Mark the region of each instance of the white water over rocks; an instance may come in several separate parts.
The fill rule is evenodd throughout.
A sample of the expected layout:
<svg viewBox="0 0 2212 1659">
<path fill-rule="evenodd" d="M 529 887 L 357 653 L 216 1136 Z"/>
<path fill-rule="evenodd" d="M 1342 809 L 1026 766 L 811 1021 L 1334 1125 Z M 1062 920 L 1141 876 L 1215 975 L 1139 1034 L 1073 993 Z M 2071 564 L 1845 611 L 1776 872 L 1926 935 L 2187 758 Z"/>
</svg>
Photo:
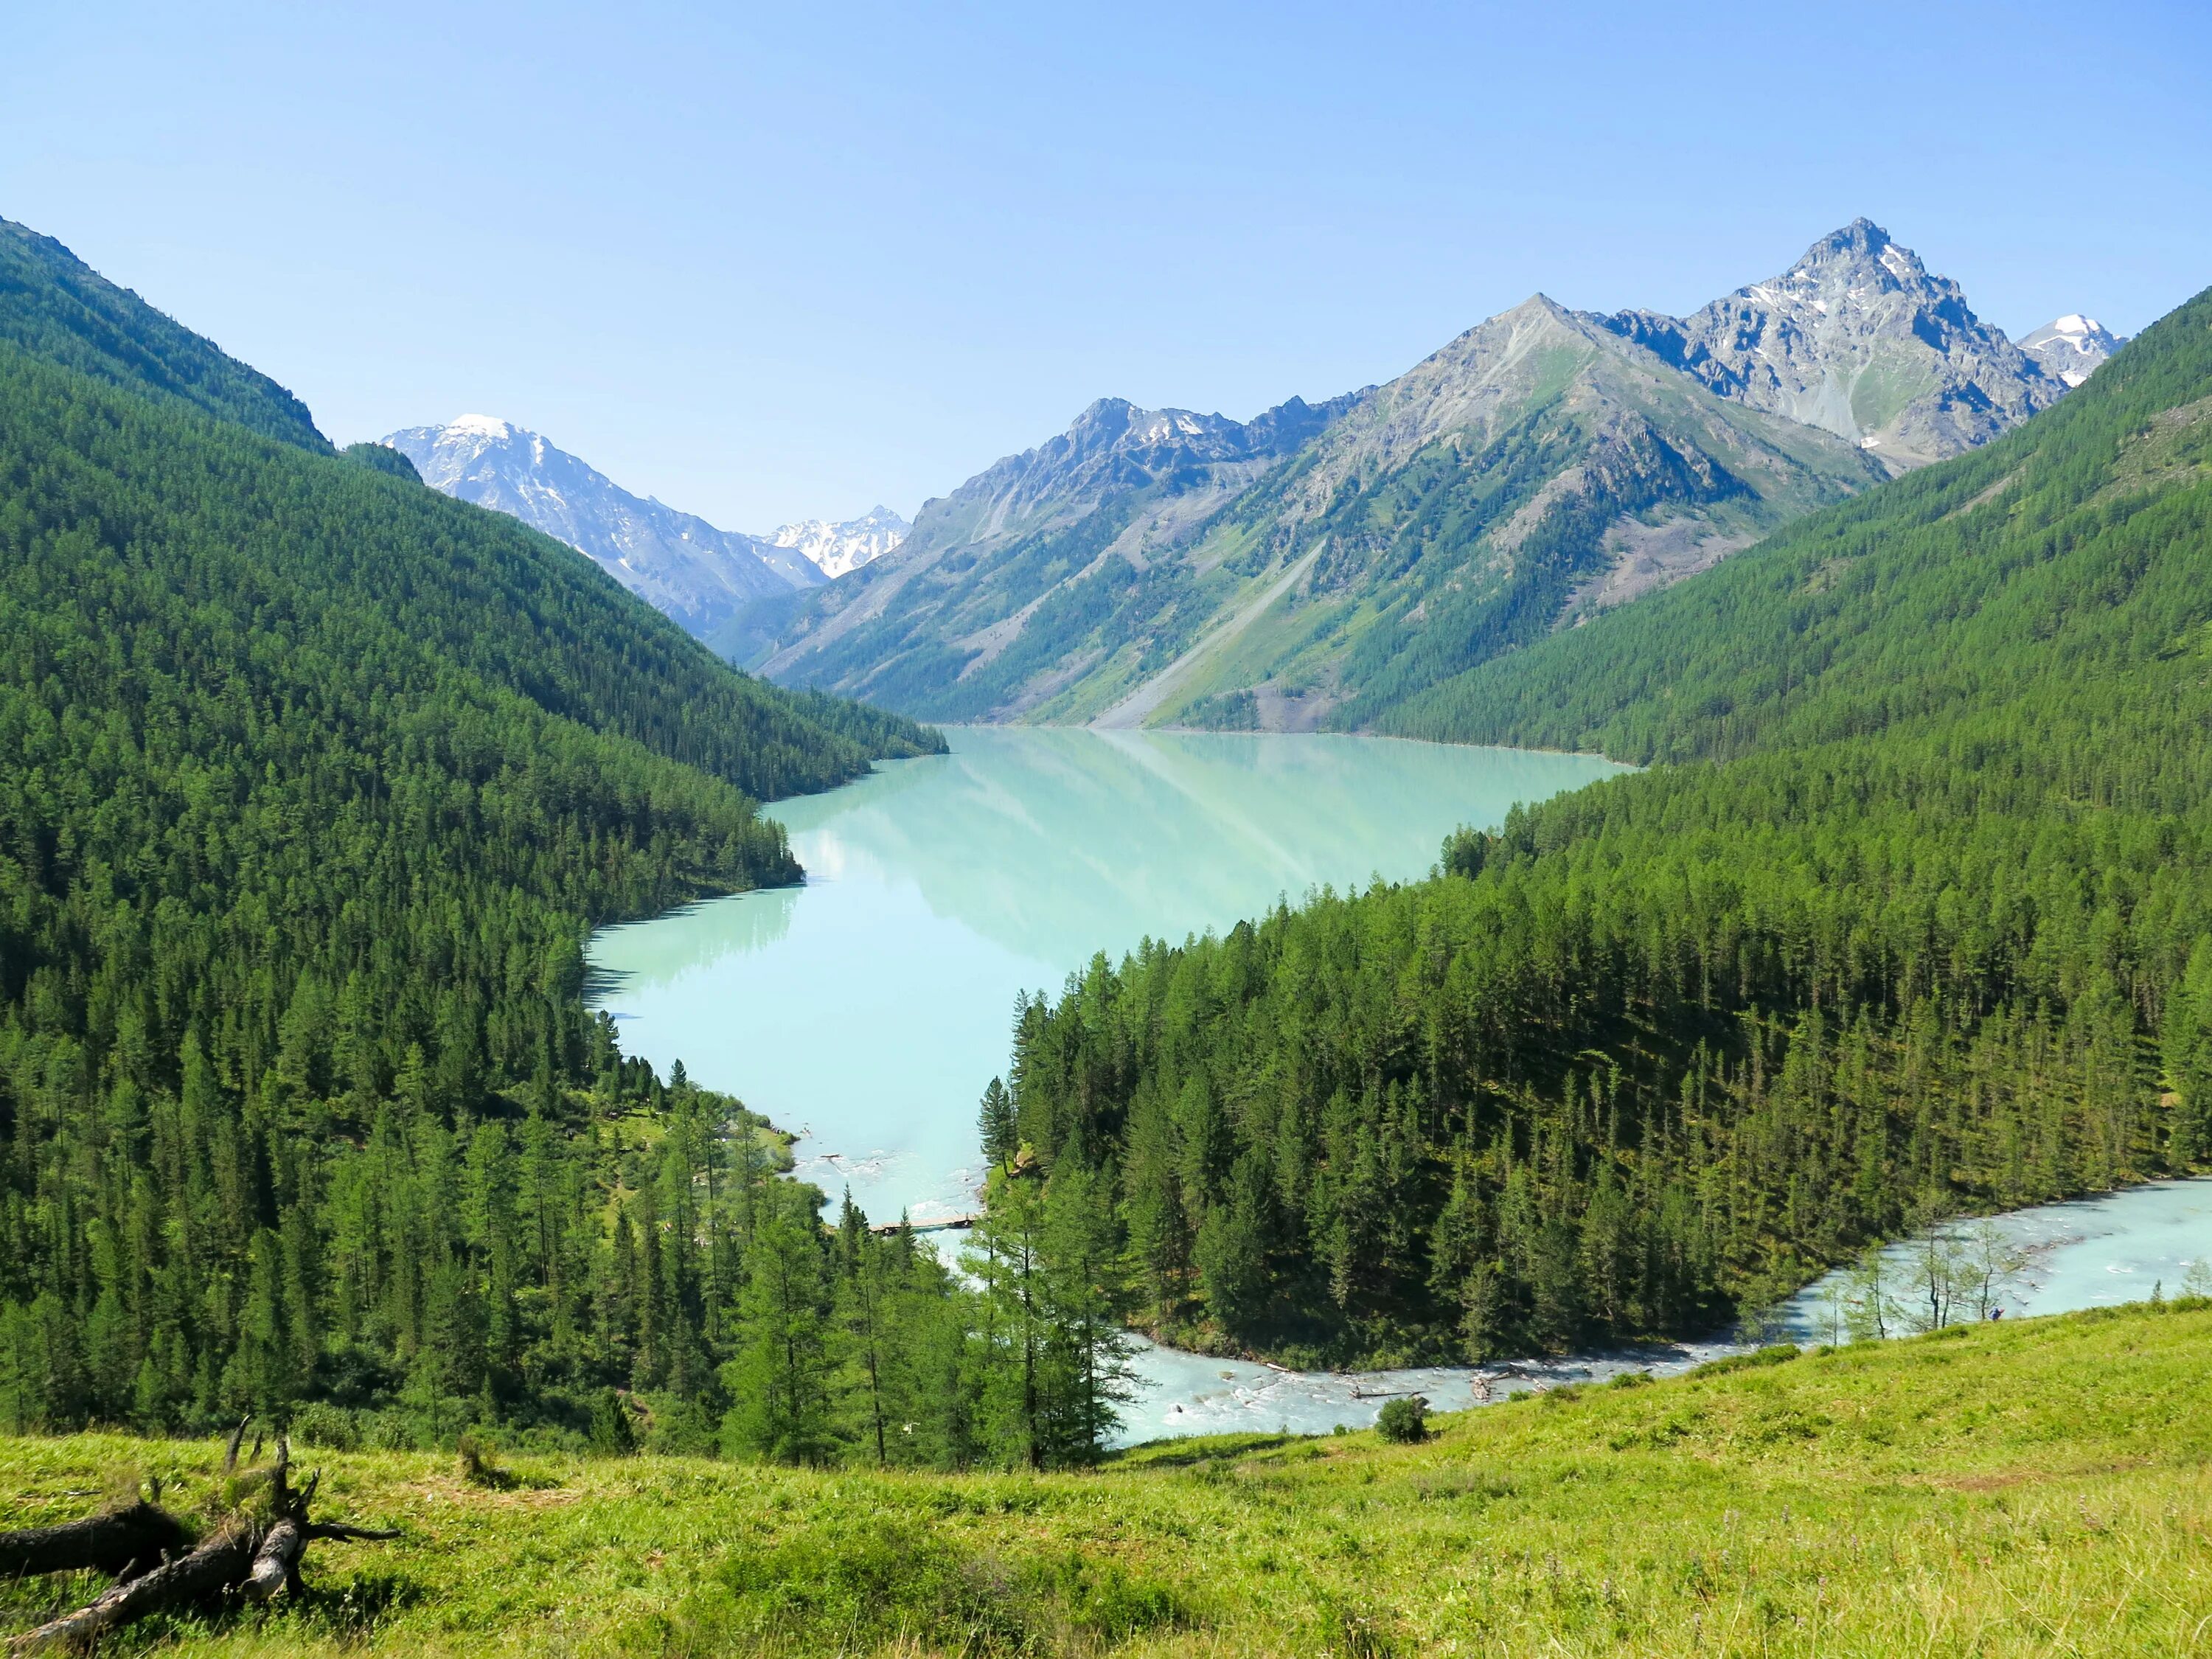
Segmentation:
<svg viewBox="0 0 2212 1659">
<path fill-rule="evenodd" d="M 1437 1410 L 1457 1410 L 1563 1383 L 1603 1382 L 1627 1370 L 1667 1376 L 1755 1346 L 1727 1332 L 1710 1340 L 1470 1368 L 1437 1367 L 1373 1372 L 1303 1373 L 1246 1362 L 1212 1359 L 1145 1344 L 1135 1358 L 1141 1393 L 1124 1411 L 1123 1443 L 1174 1435 L 1288 1431 L 1308 1434 L 1372 1425 L 1385 1398 L 1418 1392 Z M 2193 1264 L 2212 1260 L 2212 1178 L 2157 1182 L 2118 1193 L 2029 1208 L 2001 1218 L 2007 1237 L 2027 1255 L 2027 1265 L 1999 1298 L 2005 1318 L 2057 1313 L 2179 1294 Z M 1828 1288 L 1844 1282 L 1840 1272 L 1804 1289 L 1782 1309 L 1783 1338 L 1807 1344 L 1849 1339 L 1832 1326 Z M 1900 1284 L 1906 1276 L 1912 1247 L 1899 1243 L 1884 1254 Z"/>
</svg>

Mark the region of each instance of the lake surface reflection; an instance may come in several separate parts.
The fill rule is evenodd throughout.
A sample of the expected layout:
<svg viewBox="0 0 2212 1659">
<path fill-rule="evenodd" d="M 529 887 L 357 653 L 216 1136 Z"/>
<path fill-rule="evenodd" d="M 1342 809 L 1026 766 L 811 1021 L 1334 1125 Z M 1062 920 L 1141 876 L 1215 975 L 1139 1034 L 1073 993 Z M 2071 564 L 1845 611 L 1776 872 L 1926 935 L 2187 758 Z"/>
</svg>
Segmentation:
<svg viewBox="0 0 2212 1659">
<path fill-rule="evenodd" d="M 1053 990 L 1100 950 L 1116 957 L 1145 939 L 1223 929 L 1315 887 L 1421 875 L 1453 827 L 1495 825 L 1515 802 L 1537 800 L 1618 770 L 1600 759 L 1336 736 L 1240 736 L 992 728 L 952 731 L 951 756 L 892 763 L 843 790 L 774 805 L 809 877 L 805 886 L 725 899 L 598 934 L 592 945 L 596 1002 L 621 1020 L 625 1048 L 732 1093 L 799 1135 L 799 1173 L 835 1198 L 847 1186 L 872 1217 L 929 1220 L 971 1210 L 980 1172 L 974 1117 L 982 1084 L 1006 1066 L 1012 1006 L 1019 991 Z M 1443 1410 L 1565 1381 L 1601 1380 L 1626 1368 L 1670 1373 L 1737 1349 L 1723 1334 L 1709 1341 L 1503 1366 L 1315 1375 L 1141 1346 L 1139 1395 L 1124 1411 L 1124 1442 L 1174 1434 L 1367 1425 L 1391 1394 L 1420 1392 Z M 2178 1291 L 2191 1261 L 2212 1255 L 2212 1181 L 2172 1182 L 2020 1212 L 2007 1224 L 2033 1259 L 2006 1300 L 2011 1314 L 2052 1312 Z M 1786 1310 L 1795 1336 L 1824 1340 L 1822 1287 L 1812 1287 Z"/>
<path fill-rule="evenodd" d="M 1223 929 L 1316 886 L 1422 875 L 1454 827 L 1496 825 L 1513 803 L 1540 799 L 1620 769 L 1595 758 L 1331 735 L 1224 735 L 974 727 L 949 732 L 950 756 L 890 763 L 844 789 L 772 805 L 809 876 L 804 886 L 714 901 L 647 922 L 602 930 L 591 946 L 595 1002 L 621 1021 L 623 1046 L 664 1070 L 679 1058 L 698 1082 L 733 1093 L 799 1136 L 800 1174 L 835 1198 L 846 1186 L 872 1218 L 927 1220 L 971 1210 L 980 1170 L 974 1119 L 982 1085 L 1006 1066 L 1012 1003 L 1020 991 L 1053 990 L 1100 950 L 1117 957 L 1142 940 Z"/>
</svg>

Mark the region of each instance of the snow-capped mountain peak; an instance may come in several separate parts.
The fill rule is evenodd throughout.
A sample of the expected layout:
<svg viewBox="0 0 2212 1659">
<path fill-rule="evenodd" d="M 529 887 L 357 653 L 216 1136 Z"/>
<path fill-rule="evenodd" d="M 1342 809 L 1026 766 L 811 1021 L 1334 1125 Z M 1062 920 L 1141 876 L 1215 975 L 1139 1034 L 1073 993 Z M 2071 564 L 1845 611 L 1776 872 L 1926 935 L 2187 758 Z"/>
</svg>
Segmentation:
<svg viewBox="0 0 2212 1659">
<path fill-rule="evenodd" d="M 2080 313 L 2069 313 L 2026 334 L 2017 343 L 2023 351 L 2038 361 L 2046 372 L 2058 376 L 2069 387 L 2080 386 L 2124 343 L 2094 319 Z"/>
<path fill-rule="evenodd" d="M 766 538 L 720 530 L 705 520 L 623 489 L 586 463 L 533 433 L 495 416 L 471 413 L 443 424 L 404 429 L 380 441 L 409 457 L 425 483 L 447 495 L 508 514 L 580 550 L 627 588 L 702 636 L 757 599 L 822 583 L 826 578 L 810 560 Z"/>
<path fill-rule="evenodd" d="M 907 520 L 894 511 L 879 504 L 860 518 L 841 522 L 809 520 L 780 526 L 766 539 L 776 548 L 795 550 L 828 577 L 835 578 L 875 560 L 899 545 L 911 528 Z"/>
<path fill-rule="evenodd" d="M 463 414 L 445 425 L 443 430 L 450 437 L 479 437 L 495 441 L 505 441 L 512 436 L 514 430 L 507 422 L 496 417 L 480 414 Z"/>
</svg>

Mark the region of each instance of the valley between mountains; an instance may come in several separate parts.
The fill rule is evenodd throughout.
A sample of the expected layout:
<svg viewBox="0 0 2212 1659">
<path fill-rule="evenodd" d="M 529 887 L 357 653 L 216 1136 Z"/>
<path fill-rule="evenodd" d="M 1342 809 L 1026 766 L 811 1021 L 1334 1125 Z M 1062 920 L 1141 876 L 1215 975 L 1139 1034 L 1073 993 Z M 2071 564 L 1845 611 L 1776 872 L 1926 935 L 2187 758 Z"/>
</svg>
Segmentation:
<svg viewBox="0 0 2212 1659">
<path fill-rule="evenodd" d="M 1818 240 L 1781 276 L 1738 289 L 1688 318 L 1575 312 L 1540 295 L 1475 327 L 1395 380 L 1315 405 L 1295 398 L 1247 422 L 1101 399 L 1059 438 L 1000 463 L 921 510 L 898 551 L 823 587 L 764 599 L 714 638 L 774 679 L 854 695 L 925 718 L 1278 730 L 1371 729 L 1437 682 L 1705 569 L 1803 514 L 1989 441 L 2058 400 L 2118 343 L 2079 316 L 2014 342 L 1975 317 L 1960 290 L 1869 220 Z"/>
<path fill-rule="evenodd" d="M 485 416 L 337 447 L 293 394 L 27 228 L 0 220 L 0 1601 L 12 1650 L 977 1656 L 1154 1654 L 2194 1652 L 2212 1622 L 2204 1380 L 2212 1249 L 2167 1240 L 2132 1306 L 1997 1320 L 2019 1274 L 1999 1213 L 2130 1188 L 2194 1197 L 2212 1140 L 2212 289 L 2119 343 L 2079 314 L 2012 342 L 1869 221 L 1688 317 L 1576 311 L 1534 296 L 1381 386 L 1239 421 L 1110 401 L 921 509 L 739 535 L 635 495 L 526 429 Z M 1097 873 L 1082 927 L 1135 937 L 989 1009 L 1006 1040 L 948 1106 L 896 1076 L 876 1104 L 968 1128 L 980 1193 L 953 1259 L 795 1168 L 793 1127 L 641 1044 L 592 998 L 594 933 L 735 912 L 772 947 L 783 905 L 824 890 L 937 924 L 971 900 L 1017 939 Z M 1422 768 L 1480 763 L 1484 744 L 1532 750 L 1503 811 L 1451 782 L 1396 872 L 1233 898 L 1214 927 L 1141 921 L 1153 884 L 1125 821 L 1265 878 L 1317 793 L 1264 750 L 1405 751 Z M 1118 1445 L 1139 1334 L 1207 1364 L 1508 1370 L 1606 1352 L 1620 1376 L 1433 1420 L 1419 1397 L 1377 1399 L 1371 1426 Z M 873 806 L 879 846 L 933 841 L 961 892 L 846 877 L 763 805 L 806 793 Z M 1108 760 L 1052 765 L 1052 814 L 986 775 L 905 820 L 962 757 L 925 719 L 1110 728 L 983 734 Z M 854 1018 L 831 989 L 805 1044 L 742 997 L 703 1003 L 731 1052 L 919 1046 L 932 1024 Z M 1322 828 L 1364 854 L 1414 812 L 1350 768 Z M 1157 745 L 1255 757 L 1267 785 L 1221 810 Z M 1755 1347 L 1788 1297 L 1832 1283 L 1830 1342 Z M 1677 1377 L 1652 1375 L 1669 1344 L 1734 1329 L 1741 1352 Z M 1006 879 L 1023 837 L 1066 877 Z M 933 993 L 958 981 L 949 949 L 910 965 Z M 866 927 L 830 939 L 837 966 L 865 961 Z"/>
</svg>

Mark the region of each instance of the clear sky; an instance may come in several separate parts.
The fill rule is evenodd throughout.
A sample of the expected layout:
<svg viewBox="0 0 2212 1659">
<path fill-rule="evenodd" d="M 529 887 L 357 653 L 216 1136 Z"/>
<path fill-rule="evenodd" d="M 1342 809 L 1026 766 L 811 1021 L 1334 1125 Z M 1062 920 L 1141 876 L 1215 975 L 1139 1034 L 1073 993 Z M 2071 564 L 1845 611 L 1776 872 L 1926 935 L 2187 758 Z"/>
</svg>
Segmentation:
<svg viewBox="0 0 2212 1659">
<path fill-rule="evenodd" d="M 2075 309 L 2130 332 L 2212 282 L 2212 5 L 2189 3 L 1792 5 L 1127 3 L 662 5 L 5 3 L 0 3 L 0 215 L 30 224 L 298 392 L 339 441 L 479 410 L 534 428 L 629 486 L 740 530 L 919 501 L 1057 430 L 1097 395 L 1248 416 L 1295 392 L 1317 398 L 1394 375 L 1468 326 L 1540 289 L 1573 307 L 1685 309 L 1785 267 L 1812 239 L 1863 212 L 1961 283 L 1980 314 L 2015 333 Z"/>
</svg>

